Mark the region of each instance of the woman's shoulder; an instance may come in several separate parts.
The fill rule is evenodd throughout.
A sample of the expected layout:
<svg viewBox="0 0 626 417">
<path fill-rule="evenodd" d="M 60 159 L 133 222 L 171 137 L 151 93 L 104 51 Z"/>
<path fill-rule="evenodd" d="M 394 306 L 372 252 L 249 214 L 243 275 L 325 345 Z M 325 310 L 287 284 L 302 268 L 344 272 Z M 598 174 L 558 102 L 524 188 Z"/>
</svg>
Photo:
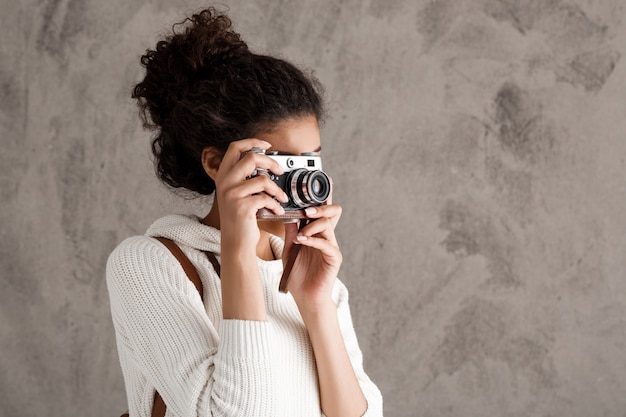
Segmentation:
<svg viewBox="0 0 626 417">
<path fill-rule="evenodd" d="M 163 270 L 169 260 L 166 254 L 167 249 L 159 242 L 154 238 L 142 235 L 138 235 L 127 238 L 118 244 L 109 255 L 106 266 L 107 281 L 123 281 L 132 276 L 134 281 L 139 276 L 149 274 L 154 271 Z"/>
<path fill-rule="evenodd" d="M 116 246 L 109 256 L 107 263 L 131 261 L 152 256 L 160 244 L 159 244 L 157 240 L 151 237 L 143 235 L 136 235 L 125 239 Z"/>
</svg>

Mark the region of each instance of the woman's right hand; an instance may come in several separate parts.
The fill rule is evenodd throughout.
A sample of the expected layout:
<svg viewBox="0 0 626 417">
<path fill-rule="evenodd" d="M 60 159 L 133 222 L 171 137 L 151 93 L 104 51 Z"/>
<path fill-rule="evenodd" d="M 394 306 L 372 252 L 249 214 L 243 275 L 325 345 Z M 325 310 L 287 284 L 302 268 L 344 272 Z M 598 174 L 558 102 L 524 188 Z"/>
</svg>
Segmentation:
<svg viewBox="0 0 626 417">
<path fill-rule="evenodd" d="M 260 237 L 256 214 L 259 209 L 266 208 L 279 215 L 285 212 L 279 202 L 287 202 L 288 198 L 284 191 L 265 175 L 260 175 L 250 178 L 257 168 L 264 169 L 278 175 L 283 174 L 283 170 L 277 162 L 264 154 L 249 152 L 254 147 L 266 150 L 271 147 L 270 143 L 256 139 L 246 139 L 232 142 L 223 157 L 215 177 L 216 190 L 220 219 L 220 227 L 222 234 L 222 245 L 238 250 L 251 251 L 256 254 L 256 246 Z"/>
</svg>

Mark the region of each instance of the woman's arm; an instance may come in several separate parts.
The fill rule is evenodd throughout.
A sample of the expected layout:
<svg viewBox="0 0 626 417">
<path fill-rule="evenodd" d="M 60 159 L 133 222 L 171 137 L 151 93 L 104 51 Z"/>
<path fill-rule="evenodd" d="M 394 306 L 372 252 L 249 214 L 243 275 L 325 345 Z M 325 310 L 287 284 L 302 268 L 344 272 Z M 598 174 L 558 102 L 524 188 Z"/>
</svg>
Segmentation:
<svg viewBox="0 0 626 417">
<path fill-rule="evenodd" d="M 340 318 L 338 312 L 344 310 L 344 305 L 337 306 L 333 300 L 332 293 L 337 281 L 336 276 L 342 261 L 342 256 L 335 237 L 334 230 L 341 214 L 341 206 L 329 204 L 325 206 L 307 210 L 307 216 L 313 221 L 298 232 L 295 225 L 285 225 L 285 258 L 295 243 L 302 245 L 291 273 L 288 289 L 292 292 L 308 331 L 314 352 L 318 371 L 322 410 L 327 417 L 361 417 L 368 411 L 368 402 L 355 371 L 355 363 L 357 363 L 363 380 L 368 379 L 362 371 L 360 355 L 352 327 L 348 308 L 345 317 Z M 342 321 L 349 321 L 351 350 L 360 357 L 352 361 L 346 343 L 346 336 L 342 331 Z M 382 405 L 379 414 L 382 415 Z"/>
<path fill-rule="evenodd" d="M 348 354 L 340 328 L 336 305 L 332 302 L 322 308 L 312 311 L 300 308 L 314 351 L 318 373 L 322 411 L 327 417 L 344 416 L 352 416 L 359 417 L 364 415 L 368 407 L 366 399 L 360 386 Z"/>
<path fill-rule="evenodd" d="M 277 174 L 282 174 L 282 169 L 278 163 L 265 155 L 248 151 L 253 148 L 267 149 L 271 144 L 257 139 L 246 139 L 231 143 L 219 164 L 215 164 L 215 149 L 208 147 L 203 153 L 203 165 L 216 184 L 216 201 L 219 212 L 219 225 L 215 225 L 220 229 L 222 234 L 221 247 L 221 273 L 223 308 L 224 319 L 234 319 L 260 321 L 266 321 L 266 307 L 264 302 L 262 286 L 257 265 L 257 246 L 260 236 L 256 215 L 257 211 L 263 207 L 283 215 L 284 210 L 278 201 L 288 201 L 286 194 L 266 176 L 248 177 L 257 168 L 269 170 Z"/>
<path fill-rule="evenodd" d="M 145 378 L 148 388 L 154 387 L 161 395 L 173 415 L 191 417 L 212 415 L 233 416 L 249 415 L 274 417 L 274 381 L 272 352 L 276 349 L 273 328 L 270 323 L 257 321 L 224 320 L 218 328 L 209 320 L 200 296 L 178 262 L 164 246 L 154 239 L 141 236 L 125 240 L 111 254 L 107 263 L 107 281 L 121 364 L 128 383 Z M 130 406 L 131 414 L 152 404 L 145 386 L 128 385 Z M 205 269 L 211 269 L 205 257 L 201 257 L 207 264 Z"/>
</svg>

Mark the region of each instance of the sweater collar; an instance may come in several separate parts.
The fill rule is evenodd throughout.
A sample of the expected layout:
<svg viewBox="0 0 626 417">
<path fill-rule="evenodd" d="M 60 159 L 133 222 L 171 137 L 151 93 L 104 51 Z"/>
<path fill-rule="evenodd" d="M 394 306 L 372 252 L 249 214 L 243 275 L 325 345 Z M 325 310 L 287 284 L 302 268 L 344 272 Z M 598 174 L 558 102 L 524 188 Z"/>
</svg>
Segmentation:
<svg viewBox="0 0 626 417">
<path fill-rule="evenodd" d="M 221 235 L 219 230 L 201 223 L 200 218 L 194 215 L 173 214 L 165 216 L 155 221 L 147 230 L 146 235 L 152 237 L 162 237 L 170 239 L 180 245 L 194 248 L 199 250 L 219 253 L 220 249 Z"/>
<path fill-rule="evenodd" d="M 164 237 L 172 240 L 180 245 L 191 247 L 203 251 L 208 251 L 220 254 L 221 236 L 221 232 L 216 228 L 203 224 L 198 216 L 192 215 L 173 214 L 165 216 L 155 221 L 147 230 L 146 236 L 153 237 Z M 283 240 L 278 236 L 270 235 L 270 244 L 275 255 L 280 259 L 283 250 L 284 244 Z"/>
</svg>

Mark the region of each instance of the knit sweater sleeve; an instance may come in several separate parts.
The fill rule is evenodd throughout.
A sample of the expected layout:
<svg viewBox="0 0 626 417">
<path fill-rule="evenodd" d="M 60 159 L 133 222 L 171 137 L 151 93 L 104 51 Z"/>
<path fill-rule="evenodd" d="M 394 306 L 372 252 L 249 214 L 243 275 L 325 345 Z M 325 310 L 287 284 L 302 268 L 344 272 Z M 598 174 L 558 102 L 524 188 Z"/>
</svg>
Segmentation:
<svg viewBox="0 0 626 417">
<path fill-rule="evenodd" d="M 339 322 L 345 345 L 359 384 L 368 403 L 368 407 L 366 412 L 362 417 L 383 417 L 383 399 L 380 391 L 365 372 L 363 365 L 363 356 L 359 346 L 356 333 L 353 324 L 348 299 L 348 290 L 342 282 L 337 280 L 333 296 L 337 304 Z"/>
<path fill-rule="evenodd" d="M 185 416 L 271 416 L 273 412 L 273 382 L 271 358 L 273 331 L 271 323 L 239 320 L 224 320 L 218 329 L 208 318 L 199 294 L 174 257 L 159 243 L 147 237 L 135 237 L 123 241 L 111 254 L 107 263 L 107 279 L 113 320 L 118 340 L 118 349 L 123 349 L 134 372 L 140 372 L 147 381 L 163 398 L 168 408 L 168 415 Z M 128 392 L 131 415 L 133 407 L 129 399 L 143 394 Z"/>
</svg>

